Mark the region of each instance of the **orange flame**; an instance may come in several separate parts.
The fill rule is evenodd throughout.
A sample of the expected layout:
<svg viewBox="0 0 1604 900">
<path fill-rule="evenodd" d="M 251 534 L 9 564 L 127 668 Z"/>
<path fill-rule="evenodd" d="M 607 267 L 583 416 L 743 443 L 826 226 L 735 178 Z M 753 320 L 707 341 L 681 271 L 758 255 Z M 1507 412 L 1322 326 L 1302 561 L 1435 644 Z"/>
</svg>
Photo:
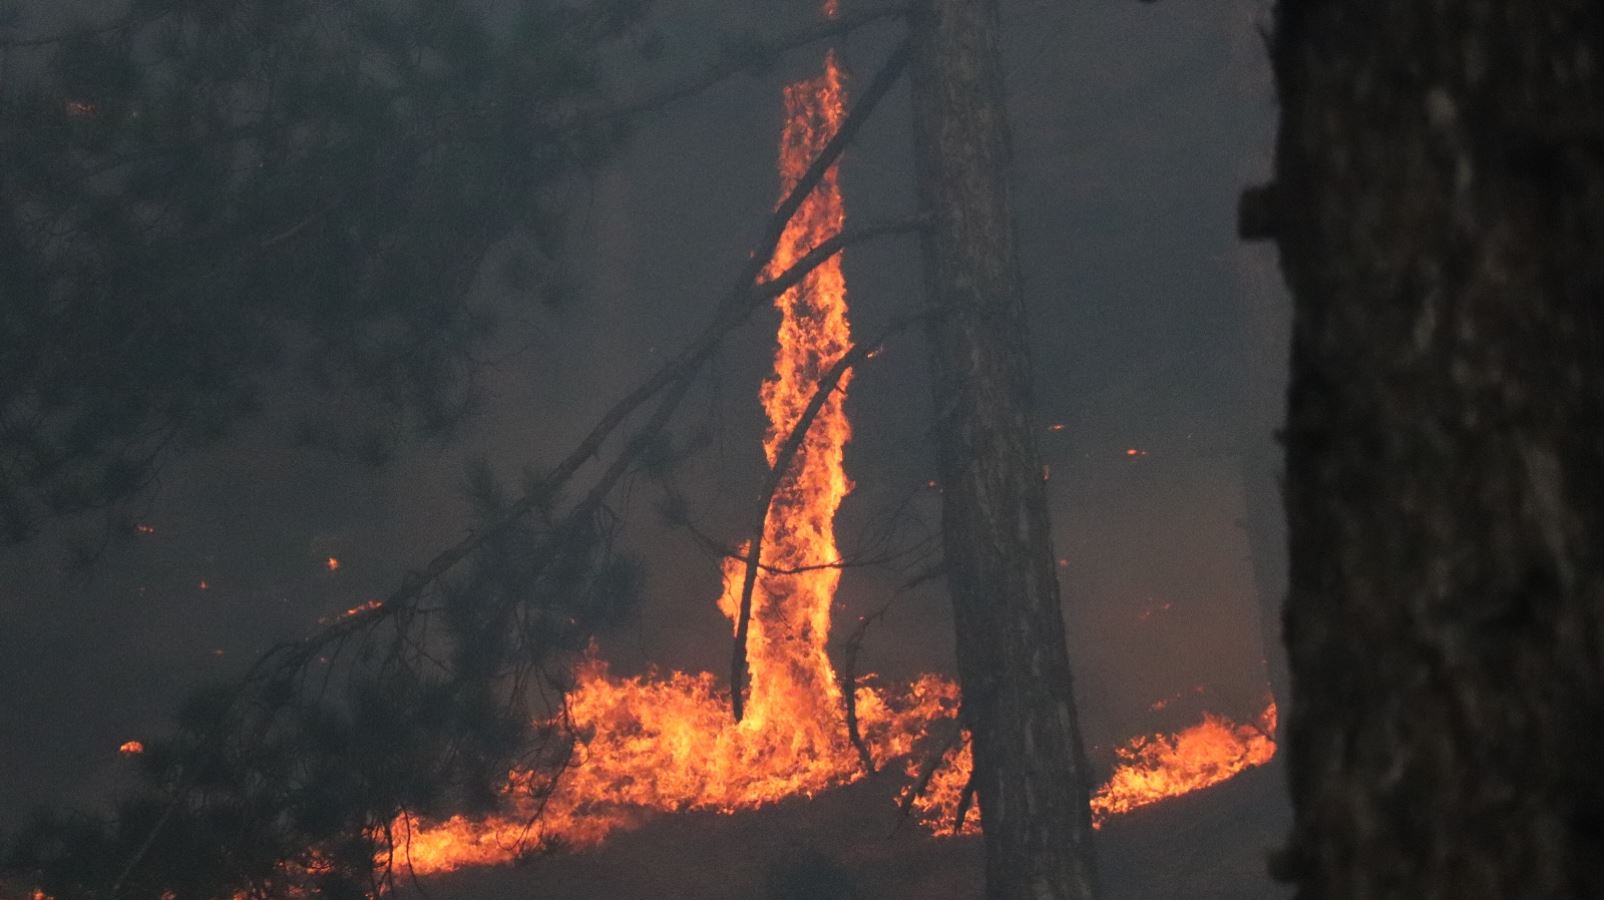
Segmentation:
<svg viewBox="0 0 1604 900">
<path fill-rule="evenodd" d="M 512 772 L 504 790 L 512 810 L 507 816 L 426 821 L 403 815 L 392 824 L 397 859 L 418 875 L 510 861 L 549 848 L 591 846 L 657 812 L 697 810 L 737 812 L 798 795 L 807 796 L 862 777 L 863 767 L 846 736 L 842 692 L 826 652 L 839 573 L 833 519 L 852 486 L 843 469 L 843 452 L 852 432 L 842 405 L 848 380 L 844 376 L 815 419 L 786 479 L 775 493 L 763 537 L 763 572 L 754 591 L 748 641 L 749 693 L 742 721 L 732 721 L 728 688 L 708 673 L 615 678 L 593 651 L 580 663 L 560 721 L 552 722 L 574 736 L 557 784 L 531 770 Z M 759 393 L 770 422 L 763 446 L 770 465 L 811 399 L 819 379 L 851 347 L 844 278 L 836 256 L 775 302 L 781 316 L 772 376 Z M 877 763 L 902 759 L 909 775 L 916 778 L 933 743 L 932 724 L 957 717 L 958 687 L 940 676 L 925 675 L 900 690 L 875 686 L 871 675 L 855 692 L 856 712 L 866 747 Z M 1144 803 L 1129 798 L 1137 788 L 1180 793 L 1226 777 L 1227 764 L 1194 759 L 1206 745 L 1225 757 L 1199 730 L 1217 729 L 1234 738 L 1243 729 L 1212 718 L 1175 738 L 1141 738 L 1120 752 L 1125 763 L 1098 796 L 1098 820 Z M 839 125 L 843 112 L 843 76 L 832 52 L 820 76 L 788 86 L 780 160 L 782 192 L 788 192 Z M 845 214 L 836 174 L 832 169 L 808 198 L 782 236 L 768 270 L 772 276 L 839 231 Z M 971 771 L 967 743 L 954 742 L 911 806 L 920 821 L 948 834 Z M 745 562 L 727 559 L 719 607 L 733 622 L 738 614 Z M 1261 763 L 1275 746 L 1256 731 L 1262 742 L 1234 756 Z M 974 803 L 961 832 L 978 831 L 979 807 Z"/>
<path fill-rule="evenodd" d="M 1275 754 L 1276 705 L 1273 698 L 1255 723 L 1239 725 L 1222 716 L 1205 712 L 1203 722 L 1174 735 L 1156 734 L 1134 738 L 1115 751 L 1121 762 L 1107 783 L 1092 794 L 1091 803 L 1094 825 L 1100 827 L 1109 817 L 1218 784 L 1247 769 L 1267 763 Z"/>
<path fill-rule="evenodd" d="M 859 777 L 862 769 L 845 733 L 842 694 L 827 653 L 831 608 L 840 575 L 833 521 L 837 508 L 852 486 L 841 463 L 851 430 L 841 402 L 849 379 L 844 376 L 811 425 L 790 473 L 775 492 L 763 539 L 764 572 L 754 591 L 748 640 L 749 694 L 742 722 L 731 720 L 727 689 L 706 673 L 617 679 L 593 656 L 582 664 L 565 713 L 579 739 L 559 792 L 549 794 L 526 773 L 515 773 L 508 788 L 540 804 L 539 816 L 475 822 L 457 818 L 441 824 L 399 822 L 413 870 L 425 872 L 507 859 L 548 843 L 592 844 L 650 811 L 705 809 L 729 812 L 818 791 Z M 844 278 L 836 256 L 774 302 L 781 315 L 773 373 L 759 393 L 770 422 L 763 447 L 770 466 L 812 397 L 819 380 L 851 346 Z M 832 52 L 820 76 L 787 86 L 779 168 L 782 194 L 789 192 L 837 128 L 843 115 L 843 75 Z M 932 676 L 894 699 L 865 687 L 855 697 L 865 739 L 878 756 L 905 755 L 932 715 L 954 714 L 956 690 Z M 845 210 L 833 168 L 805 201 L 783 234 L 768 269 L 771 277 L 841 230 Z M 719 608 L 734 621 L 738 614 L 745 562 L 727 559 Z"/>
<path fill-rule="evenodd" d="M 1268 763 L 1275 754 L 1276 705 L 1272 698 L 1255 723 L 1239 725 L 1225 717 L 1205 712 L 1203 722 L 1173 735 L 1157 734 L 1134 737 L 1114 751 L 1120 761 L 1107 782 L 1093 792 L 1090 801 L 1093 828 L 1100 828 L 1109 818 L 1219 784 L 1248 769 Z M 923 795 L 915 800 L 912 807 L 918 819 L 938 834 L 971 834 L 979 832 L 977 799 L 958 831 L 952 831 L 960 798 L 972 770 L 972 759 L 966 737 L 963 747 L 951 749 Z M 909 763 L 909 777 L 917 774 L 917 764 Z"/>
<path fill-rule="evenodd" d="M 119 746 L 119 753 L 126 755 L 135 755 L 143 753 L 145 748 L 142 742 L 138 740 L 129 740 Z"/>
</svg>

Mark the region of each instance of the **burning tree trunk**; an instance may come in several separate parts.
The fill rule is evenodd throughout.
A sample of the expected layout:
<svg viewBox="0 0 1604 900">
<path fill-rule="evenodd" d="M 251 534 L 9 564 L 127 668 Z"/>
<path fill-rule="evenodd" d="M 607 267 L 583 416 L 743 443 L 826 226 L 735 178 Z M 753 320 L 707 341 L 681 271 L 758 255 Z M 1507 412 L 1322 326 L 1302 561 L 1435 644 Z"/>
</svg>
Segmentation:
<svg viewBox="0 0 1604 900">
<path fill-rule="evenodd" d="M 1282 872 L 1304 898 L 1567 898 L 1604 896 L 1604 777 L 1595 760 L 1604 722 L 1604 379 L 1599 305 L 1604 284 L 1604 8 L 1595 1 L 1398 3 L 1392 0 L 1308 0 L 1281 4 L 1274 51 L 1282 108 L 1275 189 L 1244 198 L 1244 234 L 1276 237 L 1296 300 L 1286 446 L 1291 565 L 1287 634 L 1296 695 L 1288 730 L 1295 828 Z"/>
<path fill-rule="evenodd" d="M 943 312 L 932 327 L 935 436 L 944 504 L 943 523 L 946 567 L 955 613 L 964 720 L 972 735 L 976 788 L 985 838 L 988 896 L 997 900 L 1064 900 L 1093 897 L 1087 767 L 1079 734 L 1048 522 L 1043 474 L 1030 419 L 1031 372 L 1008 192 L 1008 148 L 995 1 L 923 0 L 913 10 L 913 94 L 917 174 L 922 205 L 933 218 L 922 244 L 929 302 Z"/>
</svg>

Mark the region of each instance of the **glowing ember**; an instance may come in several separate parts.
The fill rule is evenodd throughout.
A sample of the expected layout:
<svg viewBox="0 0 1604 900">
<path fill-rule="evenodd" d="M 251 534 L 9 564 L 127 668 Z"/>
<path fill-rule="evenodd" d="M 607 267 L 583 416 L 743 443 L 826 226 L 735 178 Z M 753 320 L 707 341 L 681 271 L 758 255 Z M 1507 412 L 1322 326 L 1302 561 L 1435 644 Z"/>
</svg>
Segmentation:
<svg viewBox="0 0 1604 900">
<path fill-rule="evenodd" d="M 1147 455 L 1147 451 L 1136 448 L 1129 448 L 1124 451 L 1126 456 L 1130 458 L 1142 457 Z"/>
<path fill-rule="evenodd" d="M 137 740 L 131 740 L 125 742 L 119 746 L 119 753 L 126 755 L 135 755 L 143 753 L 145 748 L 142 742 Z"/>
<path fill-rule="evenodd" d="M 330 555 L 325 562 L 325 568 L 331 572 L 337 571 L 340 567 L 340 561 L 336 558 Z"/>
<path fill-rule="evenodd" d="M 353 617 L 383 608 L 384 604 L 382 600 L 376 599 L 371 599 L 345 610 L 334 619 L 344 619 Z M 329 617 L 319 618 L 320 624 L 327 624 L 332 621 Z"/>
<path fill-rule="evenodd" d="M 134 533 L 143 536 L 147 536 L 155 534 L 156 530 L 154 526 L 146 523 L 138 523 L 133 526 Z"/>
</svg>

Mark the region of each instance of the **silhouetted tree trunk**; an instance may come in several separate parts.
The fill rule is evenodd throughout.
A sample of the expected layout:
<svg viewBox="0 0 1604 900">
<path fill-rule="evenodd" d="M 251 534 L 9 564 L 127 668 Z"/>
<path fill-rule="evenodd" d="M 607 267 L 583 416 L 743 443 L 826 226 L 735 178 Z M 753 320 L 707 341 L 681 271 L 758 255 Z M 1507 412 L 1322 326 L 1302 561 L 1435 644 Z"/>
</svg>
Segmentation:
<svg viewBox="0 0 1604 900">
<path fill-rule="evenodd" d="M 1282 108 L 1275 191 L 1245 198 L 1244 232 L 1276 235 L 1295 305 L 1285 484 L 1291 555 L 1287 634 L 1296 698 L 1288 728 L 1295 830 L 1282 867 L 1302 898 L 1401 898 L 1443 900 L 1604 897 L 1604 570 L 1604 58 L 1604 7 L 1595 0 L 1300 0 L 1282 0 L 1273 50 Z"/>
<path fill-rule="evenodd" d="M 957 630 L 957 649 L 965 725 L 970 729 L 985 846 L 988 897 L 998 900 L 1080 900 L 1093 896 L 1086 766 L 1076 716 L 1040 460 L 1030 415 L 1031 374 L 1008 191 L 1009 151 L 999 55 L 996 2 L 927 0 L 915 5 L 912 72 L 917 172 L 922 206 L 933 218 L 922 246 L 929 303 L 946 311 L 932 327 L 935 439 L 943 497 L 944 550 Z"/>
</svg>

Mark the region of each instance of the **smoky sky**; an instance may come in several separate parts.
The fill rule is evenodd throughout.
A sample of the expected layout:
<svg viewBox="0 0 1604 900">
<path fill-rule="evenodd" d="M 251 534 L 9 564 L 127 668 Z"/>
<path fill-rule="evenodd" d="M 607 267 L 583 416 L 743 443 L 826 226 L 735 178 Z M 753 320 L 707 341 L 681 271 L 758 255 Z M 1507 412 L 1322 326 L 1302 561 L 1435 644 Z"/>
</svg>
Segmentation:
<svg viewBox="0 0 1604 900">
<path fill-rule="evenodd" d="M 1243 520 L 1244 461 L 1273 456 L 1287 310 L 1270 259 L 1234 239 L 1235 196 L 1267 173 L 1275 109 L 1255 27 L 1260 3 L 1005 2 L 1017 221 L 1036 369 L 1036 399 L 1079 699 L 1090 745 L 1189 723 L 1204 707 L 1243 719 L 1258 712 L 1265 692 L 1258 607 Z M 155 533 L 115 543 L 88 577 L 65 575 L 59 545 L 45 540 L 0 561 L 0 824 L 38 805 L 97 807 L 128 776 L 119 743 L 160 733 L 179 696 L 194 685 L 236 672 L 270 643 L 311 630 L 319 618 L 392 590 L 406 572 L 463 535 L 469 518 L 460 490 L 464 462 L 482 456 L 506 477 L 561 456 L 609 403 L 688 339 L 728 286 L 775 199 L 781 84 L 818 66 L 816 47 L 643 118 L 623 155 L 566 190 L 568 244 L 551 298 L 504 297 L 490 271 L 475 290 L 501 313 L 502 329 L 485 355 L 486 406 L 450 443 L 426 443 L 379 470 L 295 447 L 283 399 L 217 446 L 187 448 L 162 471 L 160 493 L 140 517 Z M 909 542 L 937 528 L 923 343 L 902 335 L 856 377 L 847 406 L 855 428 L 846 463 L 857 488 L 840 513 L 845 554 L 854 535 L 885 533 Z M 631 549 L 648 563 L 648 598 L 635 618 L 600 644 L 623 672 L 659 667 L 724 671 L 729 629 L 715 607 L 719 561 L 684 534 L 656 523 L 651 486 L 639 481 L 620 494 Z M 680 434 L 705 426 L 713 439 L 680 475 L 699 527 L 734 544 L 763 474 L 757 389 L 768 363 L 774 317 L 762 314 L 735 335 L 681 418 Z M 914 211 L 906 85 L 890 95 L 842 166 L 848 223 L 865 224 Z M 889 679 L 952 667 L 951 619 L 935 585 L 902 596 L 865 645 L 863 665 Z M 896 237 L 846 254 L 848 293 L 859 335 L 921 303 L 917 246 Z M 624 82 L 642 89 L 706 52 L 708 23 L 769 25 L 779 3 L 665 3 L 665 62 Z M 906 573 L 871 568 L 847 572 L 838 600 L 838 624 L 883 604 Z M 882 24 L 850 37 L 838 50 L 852 78 L 865 81 L 887 52 L 896 27 Z M 1149 704 L 1179 692 L 1188 703 L 1160 715 Z"/>
</svg>

